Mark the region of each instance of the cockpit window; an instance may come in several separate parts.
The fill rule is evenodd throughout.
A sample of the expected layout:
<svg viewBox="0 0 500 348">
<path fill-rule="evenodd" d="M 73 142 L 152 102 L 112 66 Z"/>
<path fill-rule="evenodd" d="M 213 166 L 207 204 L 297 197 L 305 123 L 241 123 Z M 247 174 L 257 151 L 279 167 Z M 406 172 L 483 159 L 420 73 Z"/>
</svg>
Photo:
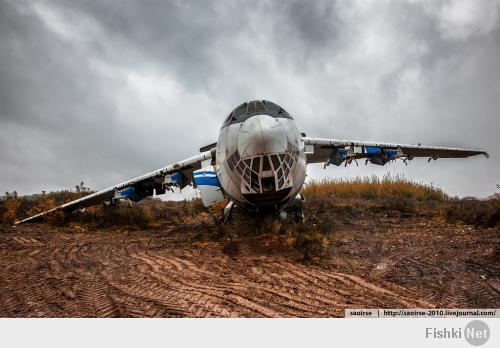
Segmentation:
<svg viewBox="0 0 500 348">
<path fill-rule="evenodd" d="M 232 111 L 226 118 L 224 122 L 224 125 L 228 124 L 231 118 L 232 114 Z"/>
<path fill-rule="evenodd" d="M 277 155 L 271 155 L 272 162 L 274 170 L 277 171 L 280 165 L 280 163 Z"/>
<path fill-rule="evenodd" d="M 260 172 L 260 157 L 255 157 L 253 160 L 253 162 L 252 169 L 257 172 Z"/>
<path fill-rule="evenodd" d="M 279 114 L 285 115 L 283 116 L 286 118 L 291 118 L 289 114 L 282 108 L 280 108 L 280 110 Z"/>
<path fill-rule="evenodd" d="M 268 115 L 277 118 L 284 118 L 293 119 L 285 110 L 276 104 L 272 102 L 265 100 L 257 100 L 244 103 L 235 108 L 226 119 L 224 122 L 223 127 L 231 124 L 244 122 L 248 118 L 254 115 L 261 114 Z"/>
<path fill-rule="evenodd" d="M 255 111 L 257 112 L 261 112 L 265 110 L 264 105 L 261 101 L 257 101 L 253 102 L 255 103 Z"/>
<path fill-rule="evenodd" d="M 281 108 L 279 106 L 272 102 L 264 100 L 263 102 L 268 110 L 275 111 L 273 112 L 279 113 L 279 112 Z"/>
<path fill-rule="evenodd" d="M 247 107 L 247 103 L 243 103 L 234 110 L 233 114 L 233 118 L 234 120 L 238 120 L 239 117 L 246 112 Z"/>
<path fill-rule="evenodd" d="M 267 171 L 271 170 L 271 168 L 268 157 L 266 154 L 264 157 L 263 155 L 263 166 L 262 171 Z"/>
<path fill-rule="evenodd" d="M 245 158 L 241 158 L 237 151 L 227 158 L 227 164 L 230 171 L 239 176 L 242 180 L 241 184 L 244 190 L 243 194 L 268 193 L 273 193 L 291 188 L 293 184 L 293 178 L 289 177 L 295 165 L 294 154 L 288 150 L 285 153 L 278 153 L 266 154 Z M 294 146 L 290 144 L 289 149 L 293 150 Z"/>
</svg>

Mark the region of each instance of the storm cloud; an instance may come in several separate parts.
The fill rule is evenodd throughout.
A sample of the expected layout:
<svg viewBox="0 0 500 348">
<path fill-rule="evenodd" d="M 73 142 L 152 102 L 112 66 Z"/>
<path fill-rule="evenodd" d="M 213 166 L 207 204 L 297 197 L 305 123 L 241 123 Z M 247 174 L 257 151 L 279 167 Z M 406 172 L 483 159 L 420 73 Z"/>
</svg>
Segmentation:
<svg viewBox="0 0 500 348">
<path fill-rule="evenodd" d="M 268 99 L 280 104 L 294 117 L 300 129 L 309 136 L 375 141 L 481 148 L 489 151 L 491 158 L 476 157 L 463 160 L 441 160 L 429 163 L 424 159 L 415 159 L 408 167 L 400 162 L 381 167 L 366 165 L 323 169 L 321 165 L 310 165 L 308 179 L 365 175 L 402 174 L 419 182 L 433 183 L 452 195 L 485 197 L 495 192 L 500 180 L 499 143 L 500 115 L 500 5 L 498 1 L 313 1 L 13 1 L 0 1 L 0 192 L 16 190 L 23 194 L 69 188 L 81 180 L 94 189 L 101 189 L 195 154 L 200 147 L 216 140 L 222 120 L 239 103 L 253 99 Z"/>
</svg>

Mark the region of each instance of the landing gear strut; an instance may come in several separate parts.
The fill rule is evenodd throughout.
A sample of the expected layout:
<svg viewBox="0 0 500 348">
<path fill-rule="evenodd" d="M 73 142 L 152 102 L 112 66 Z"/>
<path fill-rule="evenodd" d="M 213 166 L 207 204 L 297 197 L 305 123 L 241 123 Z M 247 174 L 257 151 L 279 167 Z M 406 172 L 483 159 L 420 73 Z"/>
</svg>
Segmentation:
<svg viewBox="0 0 500 348">
<path fill-rule="evenodd" d="M 305 220 L 304 212 L 301 206 L 300 208 L 298 208 L 294 209 L 293 214 L 292 216 L 295 223 L 303 223 Z"/>
<path fill-rule="evenodd" d="M 225 224 L 229 219 L 236 204 L 232 201 L 230 201 L 224 209 L 223 214 L 223 224 Z"/>
</svg>

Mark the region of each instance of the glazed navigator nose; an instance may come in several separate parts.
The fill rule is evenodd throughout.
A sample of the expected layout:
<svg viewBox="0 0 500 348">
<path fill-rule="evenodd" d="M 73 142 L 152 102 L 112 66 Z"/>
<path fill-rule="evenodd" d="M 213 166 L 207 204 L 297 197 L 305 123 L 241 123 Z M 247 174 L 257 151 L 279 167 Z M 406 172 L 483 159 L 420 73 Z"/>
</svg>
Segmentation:
<svg viewBox="0 0 500 348">
<path fill-rule="evenodd" d="M 278 119 L 267 115 L 256 115 L 246 119 L 239 131 L 237 140 L 238 152 L 244 157 L 248 157 L 271 153 L 285 152 L 287 149 L 287 137 L 284 129 Z"/>
</svg>

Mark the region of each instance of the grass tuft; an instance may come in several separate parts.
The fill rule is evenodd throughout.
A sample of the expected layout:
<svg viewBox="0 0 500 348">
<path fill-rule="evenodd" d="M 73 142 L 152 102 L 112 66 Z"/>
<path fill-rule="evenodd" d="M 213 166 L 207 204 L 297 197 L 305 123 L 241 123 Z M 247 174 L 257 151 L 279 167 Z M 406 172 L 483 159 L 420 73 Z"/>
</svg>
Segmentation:
<svg viewBox="0 0 500 348">
<path fill-rule="evenodd" d="M 307 199 L 311 198 L 336 199 L 363 199 L 367 200 L 382 199 L 412 199 L 420 201 L 445 201 L 450 198 L 440 189 L 434 186 L 421 183 L 417 183 L 407 179 L 403 176 L 398 175 L 394 176 L 386 175 L 381 178 L 375 176 L 367 177 L 358 177 L 350 179 L 326 179 L 319 181 L 312 181 L 303 186 L 302 192 Z"/>
</svg>

